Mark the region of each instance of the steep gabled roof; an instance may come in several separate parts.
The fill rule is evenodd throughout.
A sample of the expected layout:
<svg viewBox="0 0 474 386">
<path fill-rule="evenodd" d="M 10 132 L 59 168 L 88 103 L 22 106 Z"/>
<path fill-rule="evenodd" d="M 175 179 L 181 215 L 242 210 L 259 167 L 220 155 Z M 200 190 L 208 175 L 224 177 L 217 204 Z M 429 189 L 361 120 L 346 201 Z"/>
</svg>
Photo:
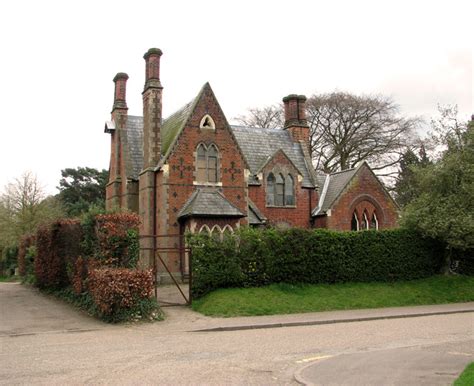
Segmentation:
<svg viewBox="0 0 474 386">
<path fill-rule="evenodd" d="M 196 189 L 179 212 L 178 214 L 178 218 L 189 217 L 244 217 L 245 215 L 234 205 L 224 197 L 224 195 L 217 190 L 210 190 Z"/>
<path fill-rule="evenodd" d="M 318 172 L 317 177 L 319 185 L 322 189 L 320 194 L 319 205 L 313 210 L 312 215 L 315 216 L 328 214 L 326 213 L 333 206 L 355 175 L 357 175 L 362 168 L 365 167 L 370 171 L 390 200 L 398 207 L 398 204 L 393 199 L 383 184 L 374 173 L 368 164 L 364 161 L 355 168 L 329 174 Z"/>
<path fill-rule="evenodd" d="M 358 168 L 351 169 L 330 174 L 318 173 L 316 178 L 318 179 L 319 185 L 321 187 L 319 204 L 317 208 L 313 211 L 313 215 L 323 215 L 328 211 L 358 170 Z"/>
<path fill-rule="evenodd" d="M 201 89 L 196 97 L 195 97 L 181 108 L 164 120 L 161 127 L 161 143 L 162 145 L 161 152 L 164 156 L 165 160 L 170 152 L 174 144 L 174 143 L 185 126 L 189 118 L 192 114 L 196 105 L 208 84 L 207 82 Z"/>
<path fill-rule="evenodd" d="M 131 116 L 130 114 L 127 118 L 127 123 L 126 128 L 121 130 L 122 135 L 121 136 L 125 151 L 125 165 L 127 178 L 137 180 L 140 172 L 143 166 L 143 118 L 138 116 Z"/>
<path fill-rule="evenodd" d="M 302 187 L 312 188 L 318 185 L 313 179 L 309 164 L 311 163 L 305 160 L 305 155 L 300 144 L 293 141 L 288 131 L 280 129 L 267 129 L 232 125 L 231 128 L 249 166 L 251 174 L 257 174 L 259 171 L 277 151 L 281 149 L 301 173 L 303 177 Z"/>
</svg>

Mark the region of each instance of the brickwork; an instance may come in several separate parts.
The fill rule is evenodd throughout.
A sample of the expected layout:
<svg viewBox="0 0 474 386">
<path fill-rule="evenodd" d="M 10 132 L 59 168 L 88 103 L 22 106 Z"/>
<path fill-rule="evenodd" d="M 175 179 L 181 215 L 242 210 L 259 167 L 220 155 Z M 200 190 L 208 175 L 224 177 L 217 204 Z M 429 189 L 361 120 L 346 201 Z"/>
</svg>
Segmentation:
<svg viewBox="0 0 474 386">
<path fill-rule="evenodd" d="M 366 165 L 363 165 L 347 187 L 333 206 L 326 220 L 326 224 L 327 228 L 346 231 L 351 229 L 351 220 L 355 209 L 359 219 L 359 223 L 362 223 L 362 217 L 365 210 L 370 215 L 369 220 L 375 210 L 379 224 L 379 229 L 396 227 L 398 222 L 398 209 L 395 204 L 374 174 Z"/>
<path fill-rule="evenodd" d="M 220 106 L 209 85 L 205 85 L 192 105 L 193 112 L 186 111 L 187 122 L 179 124 L 179 129 L 170 146 L 166 132 L 163 137 L 167 142 L 162 144 L 162 88 L 160 80 L 160 59 L 162 54 L 159 49 L 150 49 L 145 55 L 145 84 L 143 94 L 143 167 L 138 181 L 128 179 L 126 172 L 127 151 L 124 140 L 127 123 L 126 85 L 128 76 L 121 72 L 114 78 L 115 86 L 112 119 L 116 126 L 106 131 L 111 133 L 110 178 L 106 190 L 106 206 L 108 210 L 119 208 L 137 211 L 141 217 L 140 236 L 160 236 L 141 239 L 140 267 L 145 268 L 155 267 L 152 248 L 176 248 L 183 241 L 177 236 L 187 230 L 197 232 L 205 225 L 211 230 L 215 227 L 221 230 L 229 226 L 234 230 L 248 223 L 248 199 L 252 200 L 259 210 L 272 226 L 309 228 L 316 227 L 350 231 L 353 212 L 357 213 L 360 224 L 364 213 L 370 219 L 375 212 L 380 229 L 397 226 L 397 208 L 393 201 L 367 165 L 362 166 L 325 216 L 312 218 L 312 210 L 317 207 L 320 193 L 316 188 L 303 187 L 303 177 L 295 165 L 282 150 L 277 151 L 256 176 L 260 185 L 249 184 L 250 169 Z M 179 218 L 180 212 L 197 189 L 217 191 L 242 213 L 243 217 L 202 217 Z M 293 142 L 300 145 L 305 162 L 309 166 L 309 129 L 305 114 L 305 96 L 292 94 L 283 99 L 285 110 L 285 122 L 284 129 L 288 131 Z M 279 206 L 267 204 L 267 177 L 271 173 L 292 177 L 294 185 L 294 203 Z M 209 150 L 213 144 L 218 150 L 217 182 L 197 182 L 197 148 L 201 143 Z M 187 259 L 175 251 L 161 251 L 160 255 L 168 268 L 176 277 L 187 270 Z M 157 262 L 158 280 L 165 281 L 171 280 L 161 263 Z M 171 147 L 163 150 L 162 145 Z"/>
<path fill-rule="evenodd" d="M 282 225 L 287 224 L 294 227 L 310 228 L 310 224 L 312 205 L 316 205 L 317 193 L 314 189 L 305 189 L 301 187 L 302 177 L 294 166 L 282 151 L 276 153 L 273 159 L 269 161 L 263 170 L 261 176 L 261 186 L 249 186 L 249 197 L 268 220 L 270 225 Z M 288 173 L 292 176 L 295 183 L 295 205 L 291 206 L 270 206 L 266 204 L 267 177 L 270 172 L 276 173 L 282 173 L 285 177 Z"/>
</svg>

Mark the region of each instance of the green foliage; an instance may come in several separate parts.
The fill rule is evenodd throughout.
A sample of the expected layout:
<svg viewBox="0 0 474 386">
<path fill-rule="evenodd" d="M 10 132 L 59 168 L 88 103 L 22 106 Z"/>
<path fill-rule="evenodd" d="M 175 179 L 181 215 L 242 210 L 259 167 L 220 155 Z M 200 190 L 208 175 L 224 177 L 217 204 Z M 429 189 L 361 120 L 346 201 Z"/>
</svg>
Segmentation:
<svg viewBox="0 0 474 386">
<path fill-rule="evenodd" d="M 69 217 L 75 217 L 87 212 L 93 206 L 101 208 L 105 208 L 105 195 L 106 185 L 108 181 L 108 171 L 104 169 L 100 171 L 96 169 L 87 167 L 79 167 L 77 168 L 66 168 L 61 171 L 62 177 L 59 184 L 59 188 L 60 192 L 58 196 L 60 200 L 65 208 L 66 212 Z"/>
<path fill-rule="evenodd" d="M 188 239 L 193 252 L 192 266 L 193 270 L 193 297 L 198 297 L 217 288 L 265 285 L 271 283 L 329 283 L 410 280 L 430 276 L 438 272 L 441 264 L 442 251 L 438 243 L 428 239 L 423 239 L 416 232 L 400 229 L 377 231 L 351 232 L 339 232 L 324 230 L 315 230 L 293 229 L 283 230 L 267 229 L 263 230 L 251 229 L 244 229 L 220 242 L 210 237 L 201 235 L 189 235 Z"/>
<path fill-rule="evenodd" d="M 460 376 L 453 384 L 453 386 L 470 386 L 474 385 L 474 362 L 471 362 L 464 370 L 462 374 Z"/>
<path fill-rule="evenodd" d="M 309 312 L 370 308 L 409 306 L 429 304 L 439 304 L 474 301 L 474 277 L 462 276 L 443 276 L 439 275 L 423 279 L 385 283 L 366 283 L 312 284 L 302 284 L 298 285 L 282 283 L 256 288 L 229 288 L 216 290 L 199 299 L 193 301 L 193 309 L 209 316 L 222 316 L 226 317 L 283 314 Z"/>
<path fill-rule="evenodd" d="M 4 248 L 1 254 L 0 263 L 0 274 L 5 274 L 10 276 L 14 274 L 15 269 L 18 265 L 17 259 L 18 253 L 18 246 L 9 246 Z"/>
<path fill-rule="evenodd" d="M 400 162 L 400 170 L 394 187 L 394 191 L 396 195 L 396 201 L 402 208 L 420 195 L 420 188 L 418 179 L 416 177 L 416 169 L 422 169 L 432 164 L 427 155 L 424 146 L 422 145 L 419 152 L 419 156 L 417 156 L 411 148 L 407 149 L 405 153 L 404 153 Z"/>
<path fill-rule="evenodd" d="M 402 221 L 408 227 L 418 231 L 425 236 L 437 239 L 443 242 L 449 251 L 458 249 L 462 251 L 471 251 L 467 255 L 474 256 L 474 199 L 474 125 L 469 125 L 465 132 L 455 131 L 447 140 L 447 149 L 442 158 L 434 165 L 425 169 L 416 171 L 416 177 L 419 182 L 422 193 L 404 209 Z"/>
<path fill-rule="evenodd" d="M 236 254 L 236 243 L 235 238 L 231 236 L 225 237 L 222 242 L 206 234 L 190 235 L 189 233 L 188 240 L 192 249 L 192 259 L 193 269 L 192 273 L 193 277 L 192 293 L 193 297 L 199 297 L 213 289 L 241 285 L 243 278 L 238 260 L 235 258 Z"/>
<path fill-rule="evenodd" d="M 27 172 L 7 185 L 0 196 L 0 250 L 7 246 L 15 245 L 23 235 L 35 233 L 39 225 L 45 222 L 54 220 L 63 216 L 63 210 L 58 200 L 53 196 L 46 197 L 40 184 L 36 177 L 31 173 Z"/>
</svg>

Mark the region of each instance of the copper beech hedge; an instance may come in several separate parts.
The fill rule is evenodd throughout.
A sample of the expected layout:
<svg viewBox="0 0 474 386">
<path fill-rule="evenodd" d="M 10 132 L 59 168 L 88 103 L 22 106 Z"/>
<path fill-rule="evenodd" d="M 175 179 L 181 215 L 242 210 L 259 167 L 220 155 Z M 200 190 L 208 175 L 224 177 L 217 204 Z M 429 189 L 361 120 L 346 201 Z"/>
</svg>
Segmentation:
<svg viewBox="0 0 474 386">
<path fill-rule="evenodd" d="M 88 278 L 88 289 L 93 299 L 101 314 L 108 316 L 113 315 L 122 310 L 127 310 L 135 308 L 140 301 L 150 299 L 153 295 L 154 286 L 153 285 L 153 276 L 151 270 L 141 271 L 122 268 L 100 268 L 90 270 Z"/>
</svg>

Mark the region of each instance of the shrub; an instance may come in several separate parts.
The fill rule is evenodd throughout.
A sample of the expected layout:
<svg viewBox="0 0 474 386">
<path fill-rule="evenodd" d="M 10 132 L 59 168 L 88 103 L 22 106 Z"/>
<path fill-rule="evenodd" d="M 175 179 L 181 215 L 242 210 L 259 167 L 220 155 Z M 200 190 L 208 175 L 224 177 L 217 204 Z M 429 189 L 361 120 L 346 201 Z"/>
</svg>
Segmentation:
<svg viewBox="0 0 474 386">
<path fill-rule="evenodd" d="M 122 267 L 127 267 L 131 268 L 135 267 L 138 259 L 139 250 L 138 243 L 138 226 L 140 222 L 138 215 L 134 213 L 125 213 L 100 214 L 95 217 L 95 230 L 97 243 L 96 256 L 105 266 Z"/>
<path fill-rule="evenodd" d="M 192 248 L 192 262 L 193 266 L 192 277 L 193 281 L 192 290 L 192 296 L 197 297 L 201 296 L 213 289 L 226 287 L 241 286 L 243 277 L 239 263 L 236 257 L 236 241 L 234 236 L 230 235 L 220 241 L 206 234 L 191 235 L 189 241 Z"/>
<path fill-rule="evenodd" d="M 68 268 L 74 265 L 77 258 L 80 254 L 81 229 L 78 220 L 62 219 L 40 226 L 37 232 L 36 237 L 37 255 L 34 262 L 36 281 L 36 285 L 41 288 L 46 288 L 57 289 L 65 287 L 70 284 L 71 280 L 70 276 L 71 272 L 68 273 Z"/>
<path fill-rule="evenodd" d="M 294 228 L 286 230 L 264 229 L 266 230 L 243 229 L 226 241 L 221 243 L 209 237 L 198 235 L 190 236 L 189 241 L 193 251 L 193 296 L 198 297 L 214 289 L 233 286 L 257 286 L 281 282 L 294 284 L 303 283 L 313 283 L 364 282 L 406 280 L 427 277 L 439 272 L 442 260 L 442 249 L 439 244 L 431 240 L 421 238 L 417 233 L 403 229 L 396 229 L 380 231 L 348 232 L 338 232 L 326 230 L 307 230 Z"/>
<path fill-rule="evenodd" d="M 151 270 L 144 271 L 134 270 L 123 268 L 100 268 L 90 270 L 88 278 L 88 285 L 89 291 L 96 306 L 100 317 L 107 321 L 116 322 L 137 318 L 144 318 L 153 317 L 153 313 L 157 311 L 155 299 L 153 297 L 153 278 Z"/>
<path fill-rule="evenodd" d="M 3 251 L 0 251 L 0 275 L 6 275 L 11 276 L 15 274 L 15 268 L 17 268 L 19 264 L 18 255 L 19 250 L 17 246 L 8 246 L 3 249 Z"/>
</svg>

